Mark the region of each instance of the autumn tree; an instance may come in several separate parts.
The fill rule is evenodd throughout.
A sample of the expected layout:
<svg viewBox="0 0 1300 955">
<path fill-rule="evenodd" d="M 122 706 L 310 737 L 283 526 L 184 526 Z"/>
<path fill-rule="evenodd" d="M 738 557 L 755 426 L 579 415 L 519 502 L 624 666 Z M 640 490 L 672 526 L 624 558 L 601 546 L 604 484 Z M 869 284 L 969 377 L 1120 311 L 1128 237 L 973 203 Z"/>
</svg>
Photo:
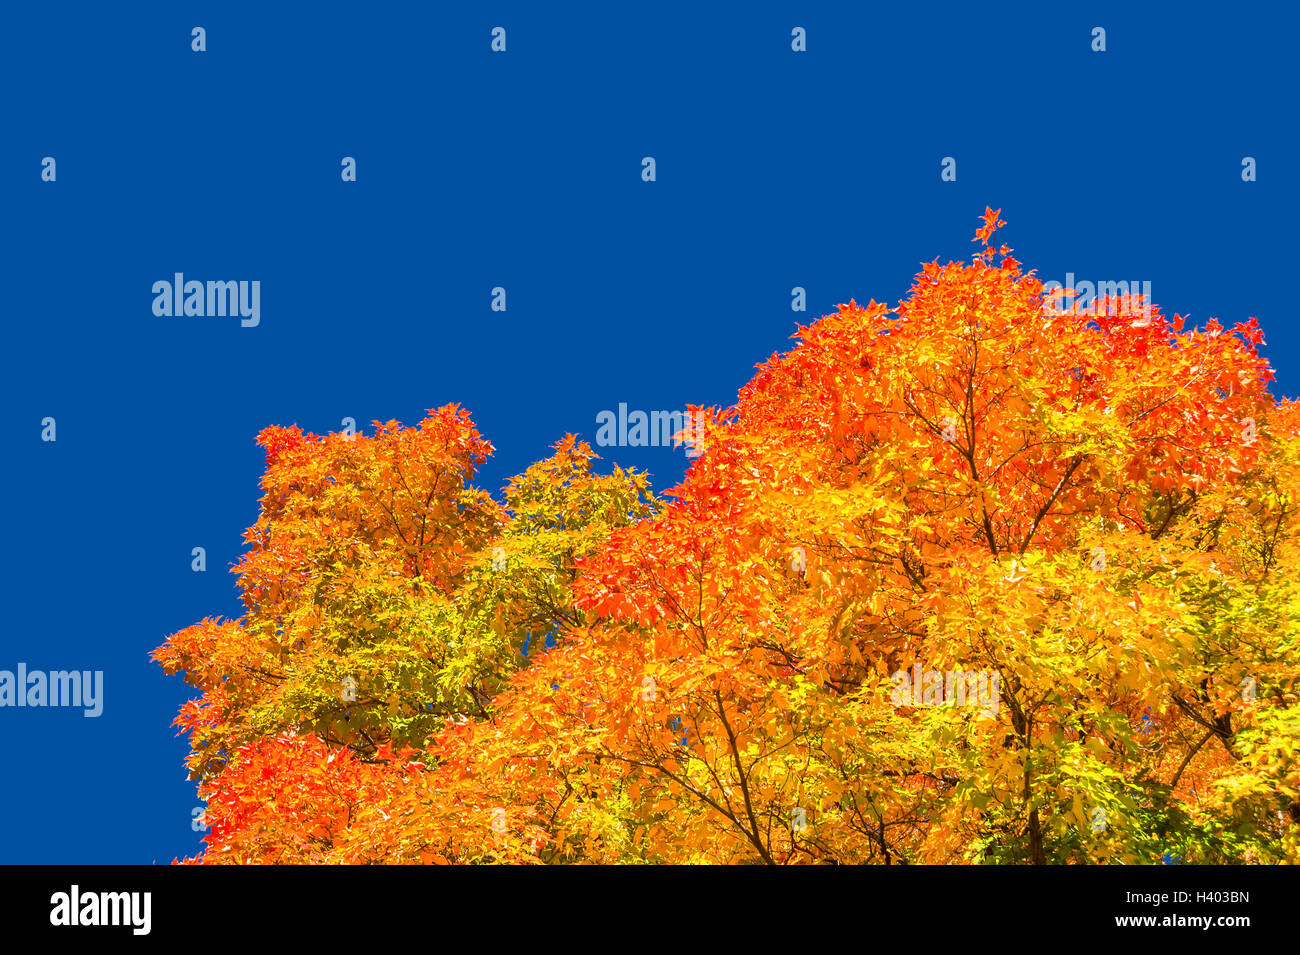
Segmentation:
<svg viewBox="0 0 1300 955">
<path fill-rule="evenodd" d="M 247 859 L 415 862 L 1019 863 L 1296 861 L 1300 855 L 1297 763 L 1297 469 L 1300 411 L 1272 396 L 1257 323 L 1192 327 L 1137 296 L 1104 299 L 1085 309 L 1045 286 L 991 239 L 1004 223 L 988 210 L 970 263 L 927 264 L 898 306 L 850 303 L 797 332 L 798 346 L 763 363 L 731 409 L 707 409 L 698 456 L 662 510 L 644 504 L 638 475 L 590 476 L 586 451 L 569 443 L 512 484 L 504 508 L 468 489 L 462 466 L 427 523 L 409 497 L 382 491 L 404 448 L 392 435 L 354 497 L 364 514 L 384 500 L 383 539 L 353 554 L 324 502 L 348 491 L 307 465 L 270 486 L 299 494 L 282 531 L 263 528 L 243 566 L 253 597 L 245 622 L 201 624 L 172 638 L 159 659 L 196 674 L 205 699 L 184 713 L 201 779 L 237 744 L 255 761 L 286 726 L 315 740 L 275 757 L 294 766 L 344 748 L 356 755 L 329 767 L 333 789 L 309 842 L 296 826 L 244 821 L 209 839 L 209 857 Z M 337 709 L 338 679 L 363 667 L 390 698 L 366 686 L 369 709 Z M 433 559 L 398 545 L 416 524 L 450 547 Z M 286 646 L 304 654 L 301 671 L 284 663 Z M 385 761 L 381 785 L 366 759 Z M 222 779 L 212 797 L 231 804 Z"/>
<path fill-rule="evenodd" d="M 250 548 L 235 568 L 247 611 L 239 620 L 206 619 L 173 635 L 153 654 L 169 673 L 180 671 L 204 693 L 184 707 L 175 724 L 191 736 L 190 770 L 210 804 L 206 816 L 221 852 L 258 846 L 258 858 L 310 862 L 322 843 L 289 836 L 282 795 L 330 783 L 320 798 L 337 806 L 328 793 L 380 792 L 372 764 L 398 763 L 401 773 L 419 772 L 423 765 L 411 757 L 449 718 L 488 717 L 494 695 L 570 618 L 574 559 L 594 547 L 608 529 L 650 515 L 656 507 L 644 474 L 616 468 L 611 475 L 595 474 L 591 449 L 569 436 L 544 460 L 508 482 L 504 507 L 468 482 L 492 448 L 475 430 L 466 412 L 450 405 L 432 412 L 416 429 L 376 422 L 375 434 L 313 436 L 294 428 L 268 428 L 257 439 L 267 452 L 261 515 L 245 536 Z M 310 800 L 297 797 L 290 819 L 304 821 Z M 295 776 L 314 759 L 309 788 Z M 289 840 L 269 838 L 263 825 Z"/>
<path fill-rule="evenodd" d="M 1189 329 L 1140 298 L 1108 299 L 1085 311 L 1053 296 L 990 238 L 1001 223 L 991 211 L 976 238 L 984 245 L 971 264 L 928 265 L 898 307 L 850 304 L 799 333 L 800 346 L 767 362 L 705 436 L 704 448 L 661 517 L 613 532 L 577 582 L 578 604 L 599 622 L 574 631 L 500 697 L 494 723 L 459 728 L 471 789 L 496 791 L 513 820 L 548 832 L 542 858 L 722 862 L 1103 862 L 1293 860 L 1296 852 L 1294 574 L 1282 570 L 1295 551 L 1295 408 L 1270 397 L 1257 324 Z M 900 695 L 899 676 L 919 664 L 924 673 L 980 673 L 997 692 L 979 706 L 963 706 L 949 681 Z"/>
</svg>

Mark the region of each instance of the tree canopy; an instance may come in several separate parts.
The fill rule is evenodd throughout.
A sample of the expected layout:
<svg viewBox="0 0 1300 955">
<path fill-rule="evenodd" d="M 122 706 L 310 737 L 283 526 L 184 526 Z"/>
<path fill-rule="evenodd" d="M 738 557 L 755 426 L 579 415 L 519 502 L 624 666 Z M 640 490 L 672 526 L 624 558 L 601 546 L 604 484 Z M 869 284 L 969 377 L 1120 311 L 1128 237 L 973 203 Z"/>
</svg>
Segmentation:
<svg viewBox="0 0 1300 955">
<path fill-rule="evenodd" d="M 211 826 L 200 862 L 1005 863 L 1294 862 L 1300 860 L 1298 482 L 1300 423 L 1295 402 L 1273 398 L 1258 323 L 1193 327 L 1136 296 L 1106 298 L 1083 310 L 1048 290 L 991 238 L 1004 223 L 989 209 L 970 263 L 926 264 L 899 305 L 850 303 L 796 332 L 797 346 L 762 363 L 731 409 L 703 409 L 699 456 L 661 501 L 638 471 L 596 472 L 591 449 L 571 435 L 506 487 L 503 505 L 471 482 L 491 448 L 458 406 L 435 409 L 416 427 L 377 423 L 373 434 L 316 436 L 274 426 L 258 437 L 267 454 L 260 514 L 236 570 L 246 612 L 237 620 L 206 619 L 171 636 L 154 657 L 203 691 L 178 716 Z"/>
</svg>

